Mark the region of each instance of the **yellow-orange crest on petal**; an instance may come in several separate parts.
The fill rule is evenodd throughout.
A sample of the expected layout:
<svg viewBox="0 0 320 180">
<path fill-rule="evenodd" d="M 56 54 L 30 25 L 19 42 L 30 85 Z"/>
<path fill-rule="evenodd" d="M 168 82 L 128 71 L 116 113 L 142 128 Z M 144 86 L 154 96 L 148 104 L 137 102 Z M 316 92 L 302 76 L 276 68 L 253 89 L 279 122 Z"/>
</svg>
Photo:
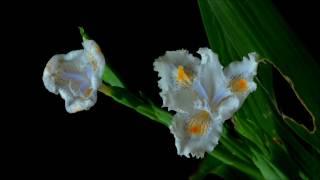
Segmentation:
<svg viewBox="0 0 320 180">
<path fill-rule="evenodd" d="M 234 92 L 238 92 L 242 93 L 247 91 L 248 89 L 248 81 L 245 79 L 241 78 L 237 78 L 233 80 L 232 79 L 230 86 L 232 91 Z"/>
<path fill-rule="evenodd" d="M 185 71 L 183 66 L 179 65 L 177 69 L 177 78 L 176 78 L 178 83 L 183 86 L 187 86 L 191 85 L 191 80 L 189 76 Z"/>
<path fill-rule="evenodd" d="M 187 132 L 191 135 L 198 136 L 202 136 L 206 134 L 208 130 L 210 124 L 209 113 L 205 111 L 202 111 L 192 117 L 189 121 L 187 125 Z"/>
</svg>

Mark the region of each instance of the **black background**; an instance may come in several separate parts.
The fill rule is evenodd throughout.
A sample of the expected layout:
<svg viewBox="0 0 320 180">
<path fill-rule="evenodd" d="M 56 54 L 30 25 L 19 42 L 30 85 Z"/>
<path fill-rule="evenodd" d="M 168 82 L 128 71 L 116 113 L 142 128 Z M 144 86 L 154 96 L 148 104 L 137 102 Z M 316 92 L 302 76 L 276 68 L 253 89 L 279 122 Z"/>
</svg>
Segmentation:
<svg viewBox="0 0 320 180">
<path fill-rule="evenodd" d="M 47 62 L 54 54 L 67 52 L 81 48 L 81 39 L 77 26 L 83 26 L 90 37 L 98 42 L 109 64 L 114 68 L 131 91 L 137 94 L 140 90 L 160 106 L 161 101 L 157 84 L 157 75 L 153 70 L 153 60 L 168 50 L 187 49 L 191 52 L 195 52 L 199 47 L 207 47 L 208 43 L 199 12 L 197 2 L 191 1 L 162 1 L 134 2 L 128 1 L 106 2 L 98 2 L 90 1 L 82 3 L 50 2 L 19 4 L 20 9 L 16 9 L 5 16 L 5 21 L 9 23 L 2 28 L 7 32 L 3 35 L 10 38 L 9 42 L 5 44 L 8 48 L 7 54 L 11 53 L 14 58 L 9 58 L 11 67 L 19 66 L 19 70 L 8 83 L 14 90 L 7 106 L 9 115 L 3 119 L 10 124 L 4 138 L 8 140 L 10 153 L 7 155 L 10 160 L 7 166 L 11 169 L 17 169 L 11 174 L 35 177 L 72 177 L 83 176 L 107 178 L 115 176 L 120 179 L 129 176 L 133 178 L 171 178 L 185 179 L 193 173 L 200 161 L 195 159 L 189 159 L 176 155 L 173 137 L 167 128 L 142 116 L 130 109 L 118 104 L 103 94 L 99 94 L 97 104 L 87 111 L 69 115 L 64 108 L 64 102 L 60 97 L 48 92 L 44 87 L 41 79 L 44 68 Z M 292 2 L 282 0 L 274 2 L 298 36 L 316 59 L 319 59 L 317 42 L 319 42 L 319 27 L 317 5 L 313 0 Z M 10 67 L 3 71 L 10 71 Z"/>
</svg>

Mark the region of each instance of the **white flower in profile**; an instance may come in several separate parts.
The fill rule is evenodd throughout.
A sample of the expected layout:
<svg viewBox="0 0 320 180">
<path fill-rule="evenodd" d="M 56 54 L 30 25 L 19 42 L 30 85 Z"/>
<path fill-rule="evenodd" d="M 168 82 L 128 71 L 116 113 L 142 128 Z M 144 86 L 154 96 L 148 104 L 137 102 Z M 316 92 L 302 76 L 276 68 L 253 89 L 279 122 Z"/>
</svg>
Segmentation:
<svg viewBox="0 0 320 180">
<path fill-rule="evenodd" d="M 201 60 L 193 56 L 184 50 L 172 51 L 167 51 L 165 55 L 155 60 L 154 66 L 154 70 L 158 72 L 160 77 L 159 86 L 162 91 L 160 94 L 163 100 L 163 106 L 169 109 L 177 112 L 173 118 L 172 124 L 169 127 L 175 138 L 175 144 L 179 155 L 183 155 L 188 157 L 190 153 L 193 157 L 199 158 L 204 156 L 205 152 L 211 152 L 218 143 L 222 130 L 223 122 L 231 117 L 239 108 L 247 95 L 254 90 L 252 86 L 256 87 L 252 79 L 255 74 L 256 68 L 249 67 L 250 63 L 247 63 L 247 58 L 242 62 L 233 64 L 224 71 L 218 59 L 218 56 L 209 49 L 205 48 L 201 48 L 198 52 L 201 56 Z M 247 87 L 242 87 L 243 81 L 247 81 Z"/>
<path fill-rule="evenodd" d="M 60 94 L 65 101 L 65 107 L 67 112 L 72 113 L 79 112 L 77 111 L 87 110 L 95 104 L 97 99 L 97 91 L 103 81 L 101 79 L 103 74 L 105 65 L 105 59 L 99 47 L 95 41 L 91 40 L 85 40 L 82 44 L 84 49 L 72 51 L 66 54 L 62 54 L 54 55 L 49 61 L 46 66 L 44 70 L 42 79 L 47 90 L 51 92 L 56 94 Z"/>
</svg>

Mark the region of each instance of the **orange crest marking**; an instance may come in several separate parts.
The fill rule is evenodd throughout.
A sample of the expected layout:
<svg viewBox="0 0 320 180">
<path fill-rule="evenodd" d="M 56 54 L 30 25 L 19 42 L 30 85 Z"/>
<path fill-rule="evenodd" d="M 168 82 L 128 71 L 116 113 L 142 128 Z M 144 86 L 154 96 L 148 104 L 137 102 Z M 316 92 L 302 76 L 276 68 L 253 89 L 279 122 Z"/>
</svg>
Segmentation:
<svg viewBox="0 0 320 180">
<path fill-rule="evenodd" d="M 191 118 L 187 125 L 187 130 L 190 135 L 201 136 L 206 134 L 207 133 L 210 122 L 209 117 L 209 113 L 205 111 L 201 111 L 201 112 L 197 114 Z"/>
<path fill-rule="evenodd" d="M 188 75 L 185 71 L 183 67 L 184 66 L 179 65 L 177 71 L 177 80 L 180 84 L 184 86 L 191 85 L 191 81 L 189 76 Z"/>
<path fill-rule="evenodd" d="M 248 81 L 245 79 L 239 78 L 237 78 L 231 81 L 231 90 L 234 92 L 238 92 L 242 93 L 247 91 L 248 89 Z"/>
</svg>

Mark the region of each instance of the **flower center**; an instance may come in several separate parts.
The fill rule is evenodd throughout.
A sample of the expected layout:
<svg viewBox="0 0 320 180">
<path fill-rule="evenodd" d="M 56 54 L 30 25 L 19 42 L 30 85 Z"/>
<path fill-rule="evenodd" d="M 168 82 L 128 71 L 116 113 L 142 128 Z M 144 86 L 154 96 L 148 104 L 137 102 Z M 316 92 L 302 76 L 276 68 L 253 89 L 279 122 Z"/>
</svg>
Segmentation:
<svg viewBox="0 0 320 180">
<path fill-rule="evenodd" d="M 187 126 L 187 130 L 190 135 L 198 136 L 202 136 L 207 133 L 210 123 L 209 117 L 209 113 L 205 111 L 202 111 L 192 117 L 188 123 Z"/>
<path fill-rule="evenodd" d="M 185 86 L 189 86 L 191 85 L 191 81 L 189 76 L 185 71 L 183 67 L 184 66 L 179 65 L 177 71 L 177 80 L 180 85 Z"/>
<path fill-rule="evenodd" d="M 231 90 L 234 92 L 238 92 L 242 93 L 248 90 L 248 81 L 245 79 L 241 78 L 237 78 L 231 81 Z"/>
</svg>

